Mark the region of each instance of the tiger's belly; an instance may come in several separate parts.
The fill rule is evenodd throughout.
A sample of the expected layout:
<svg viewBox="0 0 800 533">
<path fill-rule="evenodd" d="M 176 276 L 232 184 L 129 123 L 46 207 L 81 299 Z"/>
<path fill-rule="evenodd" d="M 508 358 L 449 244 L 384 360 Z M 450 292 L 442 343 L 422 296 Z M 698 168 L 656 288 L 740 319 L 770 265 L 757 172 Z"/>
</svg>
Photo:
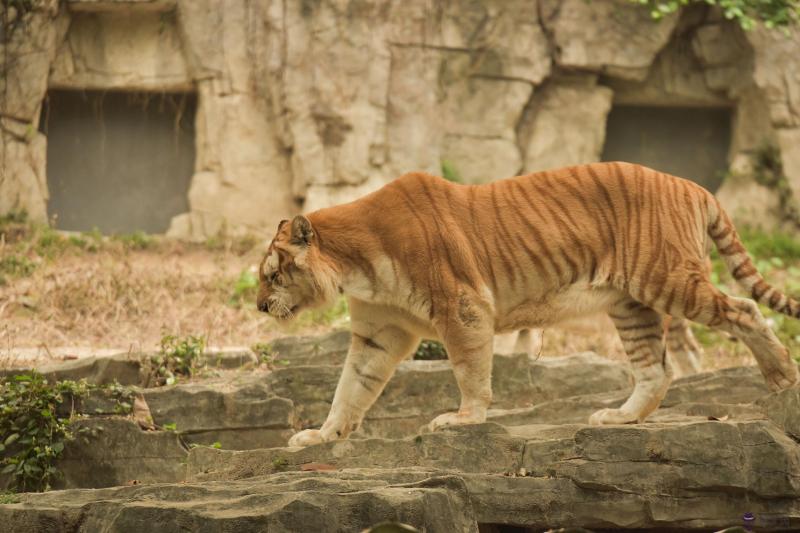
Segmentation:
<svg viewBox="0 0 800 533">
<path fill-rule="evenodd" d="M 623 295 L 619 290 L 609 287 L 593 287 L 586 283 L 578 283 L 556 292 L 545 295 L 532 295 L 526 298 L 512 297 L 496 300 L 495 331 L 499 333 L 528 328 L 545 328 L 569 319 L 608 310 L 609 307 Z"/>
</svg>

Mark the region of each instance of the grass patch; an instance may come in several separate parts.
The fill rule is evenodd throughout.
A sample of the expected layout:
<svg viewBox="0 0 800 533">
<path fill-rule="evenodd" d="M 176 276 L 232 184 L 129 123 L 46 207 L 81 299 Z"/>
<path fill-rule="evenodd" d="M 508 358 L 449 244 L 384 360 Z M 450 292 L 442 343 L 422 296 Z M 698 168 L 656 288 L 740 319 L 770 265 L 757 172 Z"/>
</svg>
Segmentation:
<svg viewBox="0 0 800 533">
<path fill-rule="evenodd" d="M 173 335 L 164 335 L 161 340 L 161 345 L 159 353 L 151 357 L 145 362 L 146 386 L 150 387 L 154 386 L 173 385 L 181 376 L 190 377 L 199 370 L 201 358 L 205 350 L 207 340 L 203 337 L 195 336 L 180 337 Z"/>
<path fill-rule="evenodd" d="M 6 256 L 0 256 L 0 285 L 7 284 L 7 278 L 29 277 L 36 269 L 36 264 L 27 257 L 20 255 L 8 255 Z"/>
<path fill-rule="evenodd" d="M 0 505 L 11 504 L 15 504 L 20 502 L 21 500 L 18 494 L 10 491 L 6 491 L 1 493 L 0 494 Z"/>
<path fill-rule="evenodd" d="M 141 231 L 137 231 L 129 234 L 117 234 L 112 236 L 112 240 L 121 243 L 127 250 L 145 250 L 153 248 L 156 242 L 154 237 Z"/>
</svg>

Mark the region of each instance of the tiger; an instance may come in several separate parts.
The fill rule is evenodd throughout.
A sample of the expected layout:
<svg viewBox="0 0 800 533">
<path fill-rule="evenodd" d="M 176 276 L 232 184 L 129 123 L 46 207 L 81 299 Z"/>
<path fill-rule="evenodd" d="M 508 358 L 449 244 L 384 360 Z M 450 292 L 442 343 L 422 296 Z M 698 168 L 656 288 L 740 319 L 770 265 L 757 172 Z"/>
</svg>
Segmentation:
<svg viewBox="0 0 800 533">
<path fill-rule="evenodd" d="M 300 430 L 289 439 L 289 446 L 301 447 L 346 438 L 357 429 L 401 361 L 412 355 L 422 337 L 443 342 L 461 396 L 458 410 L 437 415 L 428 425 L 429 431 L 485 422 L 492 397 L 491 379 L 494 335 L 529 328 L 544 328 L 568 318 L 604 311 L 611 318 L 627 355 L 635 382 L 631 394 L 620 407 L 600 409 L 589 416 L 589 425 L 641 423 L 660 405 L 674 375 L 667 362 L 663 330 L 667 317 L 702 324 L 737 337 L 750 349 L 770 390 L 778 391 L 798 383 L 798 368 L 761 313 L 756 302 L 793 317 L 800 317 L 800 303 L 769 285 L 757 271 L 727 213 L 712 194 L 693 182 L 629 162 L 605 162 L 573 166 L 473 185 L 459 184 L 422 172 L 407 173 L 355 201 L 282 220 L 260 263 L 256 306 L 284 324 L 303 310 L 332 304 L 342 294 L 348 299 L 352 337 L 328 416 L 320 428 Z M 704 260 L 714 245 L 728 270 L 753 299 L 728 296 L 712 283 Z"/>
</svg>

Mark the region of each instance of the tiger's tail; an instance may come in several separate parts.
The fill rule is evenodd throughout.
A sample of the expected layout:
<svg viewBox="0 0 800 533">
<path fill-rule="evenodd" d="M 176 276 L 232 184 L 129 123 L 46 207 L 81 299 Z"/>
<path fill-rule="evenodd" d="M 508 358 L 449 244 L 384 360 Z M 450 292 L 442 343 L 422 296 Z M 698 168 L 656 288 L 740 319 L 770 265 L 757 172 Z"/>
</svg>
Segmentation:
<svg viewBox="0 0 800 533">
<path fill-rule="evenodd" d="M 788 296 L 769 284 L 757 270 L 742 242 L 730 218 L 715 198 L 711 196 L 709 208 L 709 223 L 707 229 L 708 234 L 714 242 L 720 255 L 729 271 L 740 286 L 747 290 L 755 301 L 765 305 L 773 310 L 800 319 L 800 302 Z"/>
</svg>

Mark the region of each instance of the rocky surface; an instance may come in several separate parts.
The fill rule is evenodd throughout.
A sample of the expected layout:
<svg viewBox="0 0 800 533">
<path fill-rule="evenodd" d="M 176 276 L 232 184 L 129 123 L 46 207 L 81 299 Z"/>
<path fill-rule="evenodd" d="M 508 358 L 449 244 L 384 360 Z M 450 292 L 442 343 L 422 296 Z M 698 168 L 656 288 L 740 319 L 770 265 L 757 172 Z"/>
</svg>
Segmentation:
<svg viewBox="0 0 800 533">
<path fill-rule="evenodd" d="M 596 427 L 584 423 L 593 410 L 621 405 L 631 388 L 627 366 L 588 353 L 533 361 L 524 356 L 496 356 L 494 375 L 495 402 L 486 423 L 432 433 L 421 427 L 438 413 L 456 406 L 457 390 L 446 361 L 410 361 L 403 364 L 357 434 L 350 439 L 304 448 L 287 448 L 284 443 L 296 427 L 321 424 L 334 390 L 348 334 L 335 333 L 317 338 L 284 339 L 273 344 L 273 369 L 224 370 L 172 386 L 141 390 L 157 426 L 175 425 L 175 431 L 142 431 L 134 421 L 116 416 L 105 398 L 91 398 L 80 409 L 96 414 L 78 422 L 89 430 L 67 447 L 59 465 L 65 474 L 60 486 L 69 490 L 16 496 L 16 503 L 0 505 L 0 520 L 16 531 L 128 531 L 156 527 L 161 531 L 186 530 L 355 531 L 386 521 L 403 522 L 428 531 L 496 531 L 505 525 L 538 530 L 549 528 L 705 530 L 741 525 L 744 513 L 752 513 L 760 530 L 792 530 L 800 527 L 800 388 L 769 394 L 756 367 L 730 368 L 675 380 L 662 405 L 644 424 Z"/>
<path fill-rule="evenodd" d="M 595 160 L 601 157 L 607 116 L 613 104 L 729 107 L 736 112 L 730 137 L 730 161 L 743 178 L 722 189 L 720 199 L 739 219 L 757 223 L 777 220 L 738 200 L 756 191 L 764 204 L 775 205 L 775 193 L 754 183 L 745 164 L 764 142 L 778 146 L 786 176 L 796 196 L 800 187 L 800 31 L 783 32 L 760 29 L 745 34 L 716 9 L 697 4 L 655 23 L 645 7 L 624 0 L 479 0 L 465 3 L 423 0 L 225 2 L 221 0 L 44 0 L 26 4 L 33 11 L 9 14 L 15 29 L 0 55 L 4 76 L 0 77 L 0 133 L 4 148 L 0 157 L 5 179 L 0 180 L 0 213 L 25 208 L 35 219 L 47 219 L 46 136 L 37 129 L 47 88 L 196 92 L 196 168 L 188 195 L 189 211 L 173 217 L 170 234 L 202 240 L 223 230 L 269 233 L 278 221 L 299 208 L 305 211 L 351 200 L 410 170 L 440 173 L 445 165 L 464 182 L 484 182 L 520 173 Z"/>
</svg>

